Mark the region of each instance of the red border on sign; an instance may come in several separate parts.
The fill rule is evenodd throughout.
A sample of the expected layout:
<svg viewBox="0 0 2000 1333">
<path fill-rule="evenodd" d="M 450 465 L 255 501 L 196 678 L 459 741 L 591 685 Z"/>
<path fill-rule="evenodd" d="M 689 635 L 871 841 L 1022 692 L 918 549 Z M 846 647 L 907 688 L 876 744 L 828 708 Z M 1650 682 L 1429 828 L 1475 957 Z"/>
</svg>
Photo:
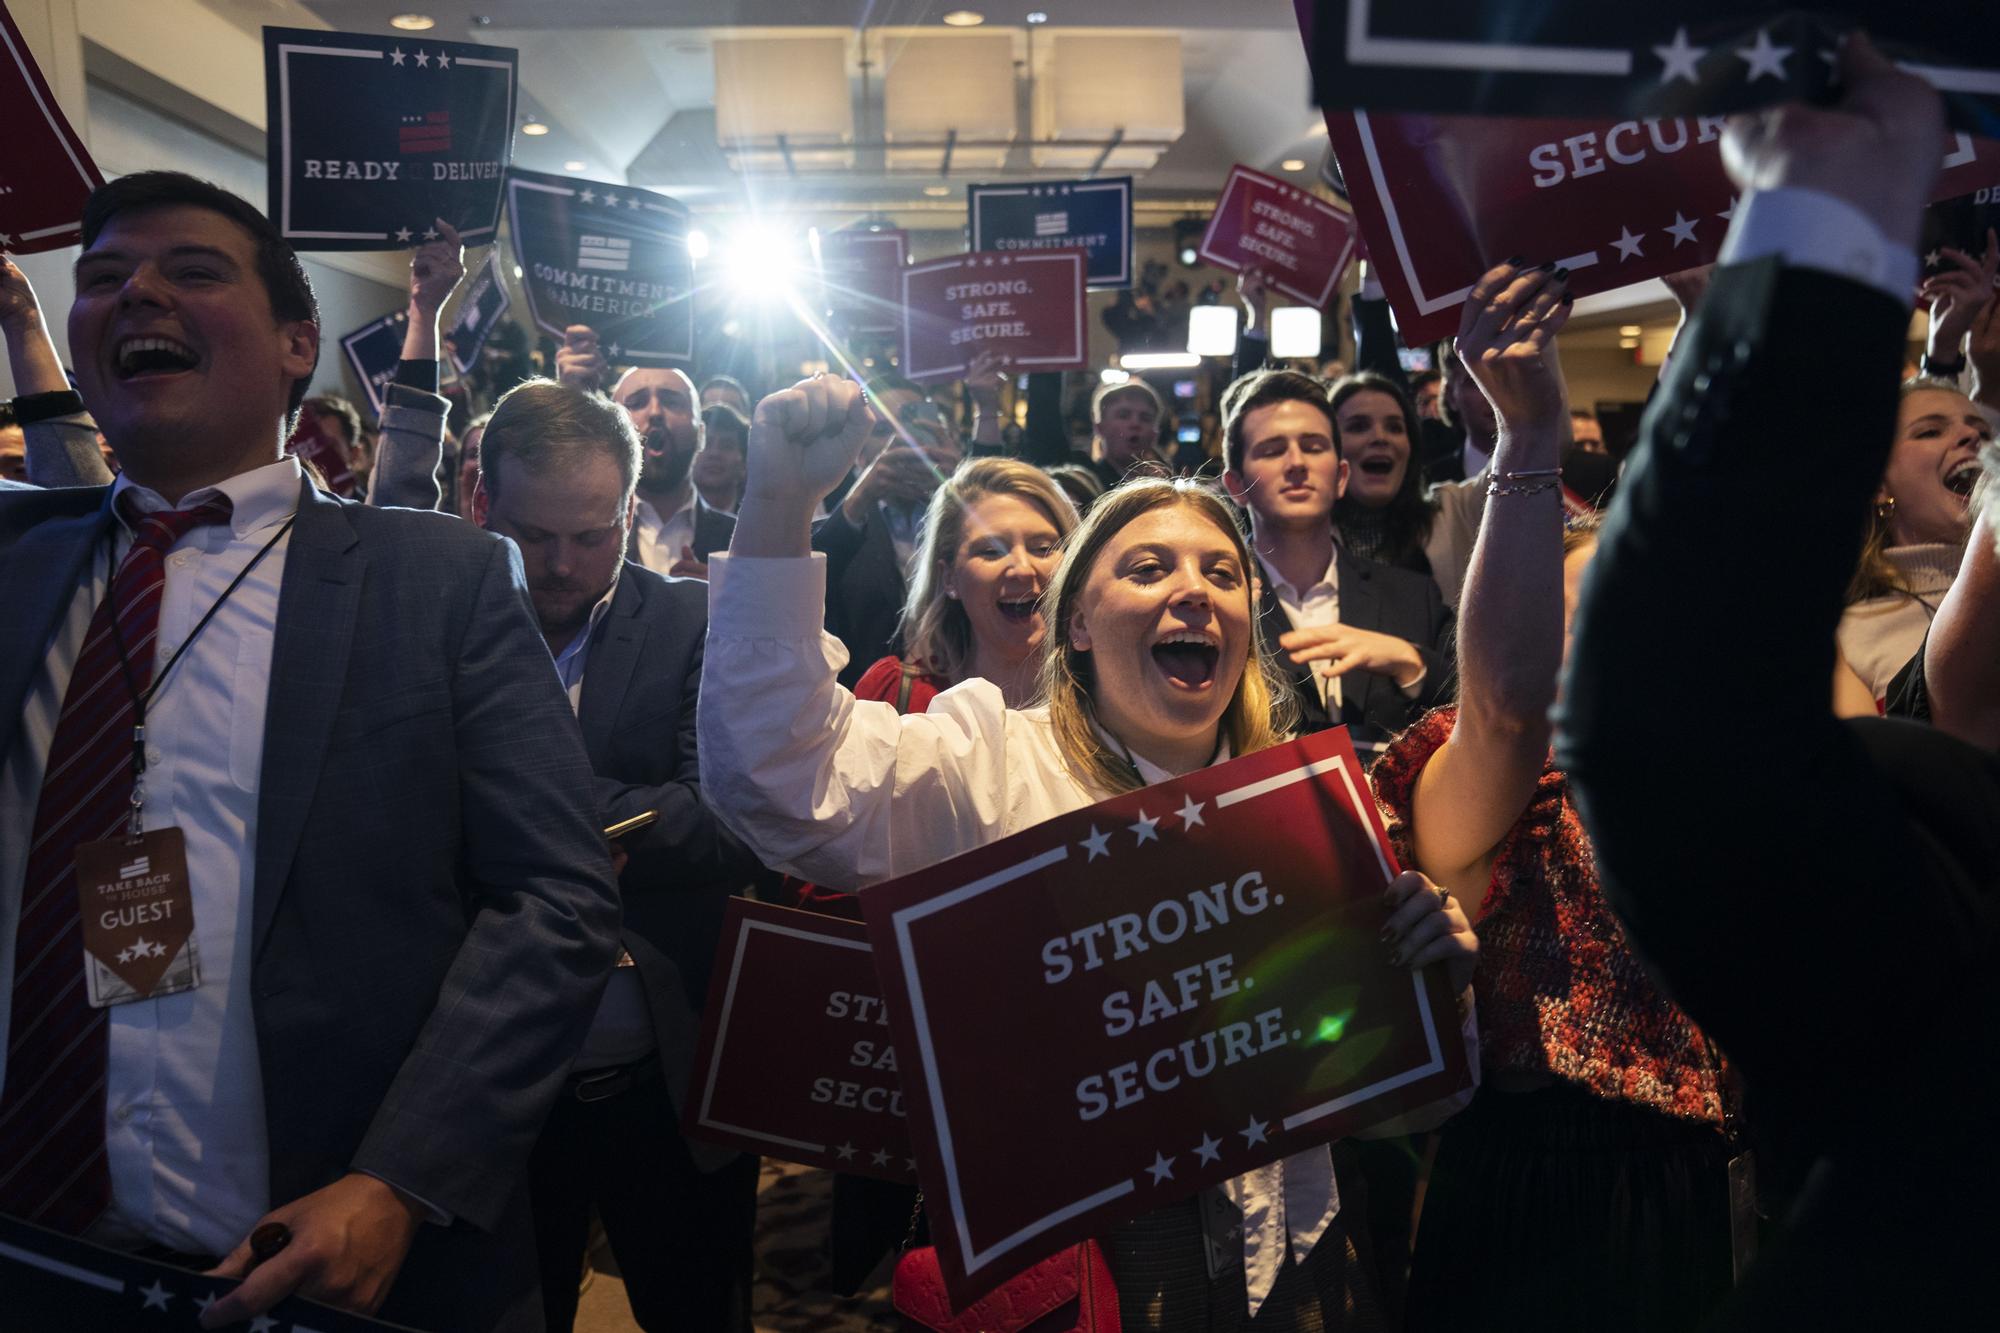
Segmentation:
<svg viewBox="0 0 2000 1333">
<path fill-rule="evenodd" d="M 28 89 L 50 132 L 62 146 L 83 187 L 83 197 L 104 183 L 83 142 L 72 129 L 4 5 L 0 5 L 0 42 L 4 42 L 22 85 Z M 37 253 L 62 247 L 81 240 L 80 201 L 77 220 L 32 230 L 10 238 L 0 251 L 16 253 Z"/>
<path fill-rule="evenodd" d="M 1345 230 L 1347 239 L 1331 268 L 1325 287 L 1316 293 L 1288 284 L 1274 271 L 1265 270 L 1272 289 L 1323 310 L 1331 301 L 1352 258 L 1359 232 L 1358 220 L 1355 216 L 1330 204 L 1309 191 L 1239 164 L 1232 168 L 1198 249 L 1199 256 L 1215 266 L 1238 272 L 1244 267 L 1236 258 L 1219 253 L 1210 247 L 1217 221 L 1230 207 L 1237 206 L 1236 197 L 1245 184 L 1254 182 L 1307 207 L 1334 221 Z"/>
<path fill-rule="evenodd" d="M 924 1099 L 910 1108 L 912 1128 L 948 1285 L 959 1297 L 983 1290 L 1047 1252 L 1048 1237 L 1096 1210 L 1142 1191 L 1138 1174 L 1065 1201 L 1004 1236 L 977 1236 L 967 1210 L 948 1107 L 912 926 L 1076 857 L 1078 844 L 1070 839 L 1075 811 L 1037 840 L 1033 830 L 1016 836 L 1028 844 L 1054 842 L 1007 865 L 992 869 L 990 856 L 966 869 L 985 872 L 944 892 L 870 918 L 876 940 L 893 939 L 893 956 L 884 949 L 885 966 L 896 967 L 910 1003 L 894 1017 L 907 1020 L 914 1041 L 900 1041 L 907 1095 Z M 1385 880 L 1399 871 L 1359 762 L 1343 731 L 1336 729 L 1207 771 L 1211 781 L 1228 768 L 1242 766 L 1222 780 L 1237 783 L 1217 791 L 1189 788 L 1222 810 L 1307 782 L 1333 787 L 1356 818 Z M 1424 1055 L 1420 1063 L 1392 1071 L 1372 1083 L 1283 1115 L 1272 1127 L 1275 1134 L 1299 1132 L 1371 1100 L 1391 1096 L 1425 1079 L 1463 1070 L 1462 1040 L 1451 1004 L 1439 1005 L 1428 970 L 1410 975 Z M 1159 787 L 1112 800 L 1091 808 L 1122 819 L 1125 806 L 1158 800 Z M 958 1113 L 972 1119 L 990 1109 L 961 1105 Z M 1384 1117 L 1413 1108 L 1390 1103 Z M 1203 779 L 1199 773 L 1177 780 L 1176 787 Z"/>
</svg>

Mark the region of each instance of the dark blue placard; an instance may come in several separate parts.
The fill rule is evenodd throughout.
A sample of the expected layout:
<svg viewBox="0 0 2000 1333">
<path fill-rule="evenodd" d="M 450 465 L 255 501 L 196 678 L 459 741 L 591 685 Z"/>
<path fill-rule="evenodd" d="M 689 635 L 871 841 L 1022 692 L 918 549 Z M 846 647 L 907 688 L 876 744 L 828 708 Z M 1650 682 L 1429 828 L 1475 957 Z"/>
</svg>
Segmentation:
<svg viewBox="0 0 2000 1333">
<path fill-rule="evenodd" d="M 598 335 L 601 348 L 613 363 L 652 366 L 685 364 L 693 356 L 692 261 L 687 248 L 688 212 L 680 202 L 645 189 L 516 169 L 508 172 L 507 203 L 510 233 L 530 311 L 537 328 L 559 339 L 569 325 L 589 325 Z"/>
<path fill-rule="evenodd" d="M 1606 119 L 1722 115 L 1798 98 L 1823 101 L 1832 94 L 1835 52 L 1847 32 L 1861 27 L 1886 55 L 1929 80 L 1942 95 L 1953 128 L 1990 137 L 2000 135 L 2000 26 L 1989 3 L 1910 4 L 1905 0 L 1851 0 L 1803 5 L 1749 5 L 1740 0 L 1683 0 L 1671 5 L 1615 5 L 1596 0 L 1549 0 L 1533 5 L 1496 5 L 1487 0 L 1436 0 L 1419 6 L 1380 0 L 1293 0 L 1312 65 L 1316 101 L 1323 107 L 1426 113 Z"/>
<path fill-rule="evenodd" d="M 972 251 L 1012 251 L 1081 248 L 1088 252 L 1087 286 L 1093 289 L 1130 287 L 1132 280 L 1132 177 L 1045 182 L 1022 185 L 969 185 L 968 192 Z"/>
<path fill-rule="evenodd" d="M 132 1257 L 0 1215 L 0 1324 L 9 1330 L 144 1330 L 148 1333 L 198 1333 L 200 1314 L 210 1303 L 237 1285 L 236 1281 L 204 1277 L 194 1271 Z M 392 1333 L 405 1327 L 338 1310 L 294 1296 L 282 1302 L 253 1326 L 277 1333 Z"/>
<path fill-rule="evenodd" d="M 476 362 L 485 341 L 509 309 L 510 298 L 499 276 L 497 251 L 492 251 L 473 279 L 462 299 L 454 324 L 445 334 L 447 355 L 458 374 L 465 375 Z"/>
<path fill-rule="evenodd" d="M 356 377 L 362 384 L 375 416 L 379 419 L 385 401 L 387 385 L 392 381 L 400 363 L 408 315 L 400 311 L 381 318 L 341 338 L 342 349 Z"/>
<path fill-rule="evenodd" d="M 264 30 L 267 89 L 269 212 L 287 238 L 300 250 L 397 250 L 436 237 L 433 220 L 442 217 L 473 245 L 493 238 L 505 172 L 510 160 L 517 87 L 517 53 L 512 49 L 460 43 L 269 27 Z"/>
</svg>

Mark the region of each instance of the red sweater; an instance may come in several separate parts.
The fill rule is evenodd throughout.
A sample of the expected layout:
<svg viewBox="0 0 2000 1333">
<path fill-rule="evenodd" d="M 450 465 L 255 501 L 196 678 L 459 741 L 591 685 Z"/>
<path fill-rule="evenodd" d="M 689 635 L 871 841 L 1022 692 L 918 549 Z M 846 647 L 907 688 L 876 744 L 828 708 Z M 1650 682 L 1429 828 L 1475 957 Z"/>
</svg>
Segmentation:
<svg viewBox="0 0 2000 1333">
<path fill-rule="evenodd" d="M 1562 772 L 1546 766 L 1526 811 L 1502 841 L 1490 883 L 1476 917 L 1481 950 L 1474 977 L 1484 1069 L 1551 1075 L 1583 1086 L 1602 1097 L 1628 1101 L 1679 1117 L 1723 1124 L 1716 1066 L 1705 1038 L 1679 1008 L 1660 991 L 1632 951 L 1601 890 L 1594 855 Z M 1417 776 L 1450 735 L 1456 709 L 1435 709 L 1395 741 L 1370 772 L 1391 841 L 1407 865 L 1412 862 L 1410 819 Z"/>
</svg>

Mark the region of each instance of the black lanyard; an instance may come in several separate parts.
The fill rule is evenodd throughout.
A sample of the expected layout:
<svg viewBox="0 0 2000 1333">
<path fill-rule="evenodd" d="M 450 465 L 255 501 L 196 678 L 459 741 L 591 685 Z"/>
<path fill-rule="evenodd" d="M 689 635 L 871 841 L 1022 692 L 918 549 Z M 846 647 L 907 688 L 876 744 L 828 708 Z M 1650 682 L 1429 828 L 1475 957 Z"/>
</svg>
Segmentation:
<svg viewBox="0 0 2000 1333">
<path fill-rule="evenodd" d="M 109 623 L 122 674 L 133 704 L 133 780 L 130 835 L 140 835 L 145 764 L 146 710 L 185 653 L 241 584 L 291 528 L 297 516 L 293 514 L 237 574 L 193 628 L 143 692 L 139 690 L 119 624 L 115 603 Z M 114 596 L 117 571 L 115 564 L 115 531 L 106 531 L 107 598 Z"/>
</svg>

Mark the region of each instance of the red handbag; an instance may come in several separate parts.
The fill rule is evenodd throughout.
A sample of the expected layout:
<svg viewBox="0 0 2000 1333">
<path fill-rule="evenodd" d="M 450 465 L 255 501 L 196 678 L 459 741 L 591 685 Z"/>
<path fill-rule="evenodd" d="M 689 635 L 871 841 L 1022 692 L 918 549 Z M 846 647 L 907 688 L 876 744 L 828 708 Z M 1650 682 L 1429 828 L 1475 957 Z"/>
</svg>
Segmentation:
<svg viewBox="0 0 2000 1333">
<path fill-rule="evenodd" d="M 915 1326 L 940 1333 L 1119 1333 L 1120 1319 L 1116 1289 L 1107 1263 L 1096 1241 L 1085 1241 L 1048 1258 L 1003 1283 L 961 1311 L 952 1311 L 934 1246 L 909 1249 L 899 1258 L 893 1274 L 891 1295 L 894 1308 Z"/>
</svg>

